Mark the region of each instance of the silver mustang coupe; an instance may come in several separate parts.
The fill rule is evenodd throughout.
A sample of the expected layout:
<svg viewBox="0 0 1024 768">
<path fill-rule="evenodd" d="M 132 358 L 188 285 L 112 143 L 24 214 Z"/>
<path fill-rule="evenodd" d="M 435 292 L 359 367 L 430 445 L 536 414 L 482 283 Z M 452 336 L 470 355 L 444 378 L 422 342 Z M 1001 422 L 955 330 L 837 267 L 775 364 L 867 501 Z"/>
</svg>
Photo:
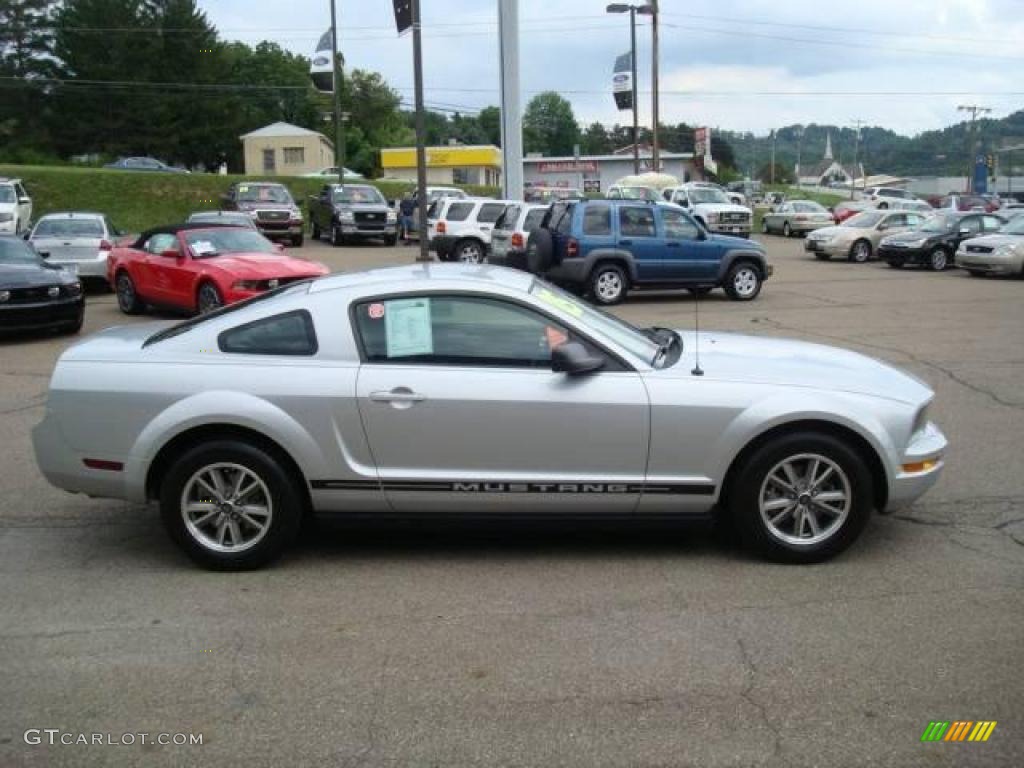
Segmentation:
<svg viewBox="0 0 1024 768">
<path fill-rule="evenodd" d="M 139 502 L 157 500 L 170 536 L 200 565 L 223 570 L 259 567 L 281 554 L 309 511 L 408 517 L 451 514 L 708 517 L 731 524 L 752 549 L 772 559 L 801 563 L 825 560 L 852 544 L 874 510 L 887 511 L 913 501 L 937 481 L 947 441 L 926 415 L 934 393 L 916 378 L 860 354 L 810 343 L 707 332 L 695 335 L 661 328 L 637 329 L 526 273 L 493 266 L 443 264 L 399 267 L 332 276 L 292 285 L 178 324 L 143 324 L 110 328 L 68 349 L 56 364 L 44 419 L 33 432 L 37 462 L 50 482 L 69 491 Z"/>
</svg>

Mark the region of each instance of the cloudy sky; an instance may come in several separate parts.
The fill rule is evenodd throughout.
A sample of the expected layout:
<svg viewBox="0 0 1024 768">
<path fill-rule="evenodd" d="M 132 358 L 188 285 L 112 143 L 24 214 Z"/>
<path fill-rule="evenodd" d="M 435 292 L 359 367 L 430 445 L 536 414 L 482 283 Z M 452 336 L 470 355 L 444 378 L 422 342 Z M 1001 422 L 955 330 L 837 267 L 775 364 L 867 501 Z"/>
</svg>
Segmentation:
<svg viewBox="0 0 1024 768">
<path fill-rule="evenodd" d="M 1024 0 L 864 0 L 827 5 L 819 0 L 661 0 L 661 118 L 663 123 L 688 122 L 762 134 L 780 125 L 811 122 L 846 124 L 858 118 L 908 135 L 958 122 L 957 104 L 976 103 L 992 107 L 997 118 L 1024 107 Z M 605 14 L 605 0 L 520 0 L 523 103 L 540 90 L 556 90 L 571 100 L 579 122 L 630 122 L 629 113 L 614 110 L 609 84 L 613 58 L 629 48 L 628 16 Z M 498 102 L 497 0 L 423 0 L 426 99 L 434 105 L 471 111 Z M 200 0 L 200 4 L 225 38 L 254 42 L 266 38 L 308 56 L 329 20 L 328 0 Z M 380 71 L 405 99 L 412 100 L 411 39 L 396 38 L 390 0 L 338 0 L 340 43 L 348 66 Z M 645 19 L 638 31 L 640 89 L 650 90 L 650 28 Z M 641 123 L 649 123 L 649 96 L 641 95 Z"/>
</svg>

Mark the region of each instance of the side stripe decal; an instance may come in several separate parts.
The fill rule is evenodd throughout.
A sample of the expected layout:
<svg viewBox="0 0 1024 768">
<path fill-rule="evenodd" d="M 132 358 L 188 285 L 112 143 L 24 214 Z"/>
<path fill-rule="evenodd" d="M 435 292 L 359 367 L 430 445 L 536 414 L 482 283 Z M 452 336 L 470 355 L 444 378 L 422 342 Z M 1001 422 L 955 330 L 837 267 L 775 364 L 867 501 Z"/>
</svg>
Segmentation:
<svg viewBox="0 0 1024 768">
<path fill-rule="evenodd" d="M 535 482 L 439 481 L 313 480 L 310 486 L 316 490 L 372 490 L 381 489 L 388 491 L 467 493 L 578 494 L 630 494 L 639 493 L 657 495 L 686 495 L 707 496 L 715 494 L 714 484 L 697 484 L 595 483 L 587 482 L 571 483 Z"/>
</svg>

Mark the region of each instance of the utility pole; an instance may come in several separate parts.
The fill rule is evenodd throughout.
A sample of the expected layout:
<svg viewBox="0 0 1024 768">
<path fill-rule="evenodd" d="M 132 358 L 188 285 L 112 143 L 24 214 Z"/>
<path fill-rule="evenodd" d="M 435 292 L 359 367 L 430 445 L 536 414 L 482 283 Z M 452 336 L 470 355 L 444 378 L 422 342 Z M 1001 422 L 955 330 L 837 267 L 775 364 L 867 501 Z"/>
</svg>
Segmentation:
<svg viewBox="0 0 1024 768">
<path fill-rule="evenodd" d="M 335 125 L 335 160 L 338 171 L 338 182 L 344 184 L 345 151 L 346 150 L 341 102 L 342 70 L 338 48 L 336 0 L 330 0 L 332 49 L 333 73 L 333 102 Z"/>
<path fill-rule="evenodd" d="M 852 119 L 852 123 L 855 133 L 855 140 L 853 162 L 851 169 L 853 173 L 851 181 L 851 185 L 850 200 L 854 199 L 856 186 L 856 178 L 858 171 L 858 157 L 860 137 L 860 131 L 865 122 L 859 119 Z"/>
<path fill-rule="evenodd" d="M 770 135 L 771 141 L 770 166 L 770 184 L 775 185 L 775 161 L 776 139 L 776 134 L 775 130 L 772 130 Z"/>
<path fill-rule="evenodd" d="M 971 115 L 970 126 L 967 143 L 968 147 L 967 184 L 966 190 L 968 194 L 972 193 L 974 186 L 973 181 L 975 157 L 978 144 L 976 133 L 976 121 L 979 114 L 984 114 L 991 113 L 992 109 L 987 107 L 976 105 L 959 105 L 957 108 L 958 112 L 969 112 Z"/>
<path fill-rule="evenodd" d="M 796 181 L 797 187 L 801 187 L 801 169 L 802 147 L 802 142 L 805 130 L 803 126 L 797 127 L 798 146 L 796 168 Z"/>
<path fill-rule="evenodd" d="M 631 56 L 632 98 L 633 126 L 633 147 L 634 175 L 639 175 L 640 171 L 639 148 L 638 119 L 637 49 L 636 40 L 636 6 L 630 6 Z"/>
<path fill-rule="evenodd" d="M 414 88 L 417 176 L 418 240 L 419 250 L 417 262 L 431 262 L 428 246 L 427 223 L 427 177 L 425 139 L 424 98 L 422 54 L 420 0 L 411 0 L 414 70 Z"/>
<path fill-rule="evenodd" d="M 660 172 L 659 125 L 659 63 L 658 0 L 649 0 L 649 5 L 651 9 L 652 29 L 652 163 L 654 172 Z"/>
<path fill-rule="evenodd" d="M 499 20 L 500 86 L 501 99 L 500 104 L 502 155 L 502 183 L 505 199 L 523 200 L 523 151 L 520 104 L 519 61 L 519 25 L 518 0 L 499 0 L 498 9 Z"/>
</svg>

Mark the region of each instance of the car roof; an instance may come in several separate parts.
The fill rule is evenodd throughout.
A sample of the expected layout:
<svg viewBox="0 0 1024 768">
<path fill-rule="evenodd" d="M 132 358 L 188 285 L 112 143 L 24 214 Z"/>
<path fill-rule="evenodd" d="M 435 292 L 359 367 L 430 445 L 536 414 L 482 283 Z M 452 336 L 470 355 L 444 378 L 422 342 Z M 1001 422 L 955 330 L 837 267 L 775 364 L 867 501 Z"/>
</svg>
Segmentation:
<svg viewBox="0 0 1024 768">
<path fill-rule="evenodd" d="M 21 178 L 16 178 L 0 177 L 0 183 L 7 183 L 12 184 L 17 183 L 21 183 Z"/>
<path fill-rule="evenodd" d="M 241 211 L 206 210 L 194 211 L 189 214 L 189 218 L 197 216 L 225 216 L 235 218 L 248 218 L 248 214 Z"/>
<path fill-rule="evenodd" d="M 310 293 L 357 287 L 361 288 L 379 284 L 385 292 L 399 292 L 412 289 L 431 289 L 431 283 L 457 284 L 466 288 L 492 288 L 496 285 L 513 290 L 528 291 L 536 279 L 528 272 L 489 265 L 479 265 L 456 263 L 430 263 L 377 268 L 363 271 L 335 274 L 319 278 L 311 284 Z"/>
<path fill-rule="evenodd" d="M 240 181 L 232 183 L 232 186 L 276 186 L 285 187 L 286 185 L 280 182 L 260 181 Z"/>
<path fill-rule="evenodd" d="M 39 221 L 54 218 L 106 218 L 106 214 L 100 212 L 90 211 L 53 211 L 40 216 Z"/>
</svg>

